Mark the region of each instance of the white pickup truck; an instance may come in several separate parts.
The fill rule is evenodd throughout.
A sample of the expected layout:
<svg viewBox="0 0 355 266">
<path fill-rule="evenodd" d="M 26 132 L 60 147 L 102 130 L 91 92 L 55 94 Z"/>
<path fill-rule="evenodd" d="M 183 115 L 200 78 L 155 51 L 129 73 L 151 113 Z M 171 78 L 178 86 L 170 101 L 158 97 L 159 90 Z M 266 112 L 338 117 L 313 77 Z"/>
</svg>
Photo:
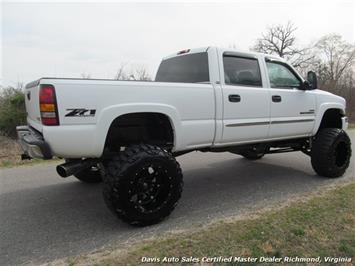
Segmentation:
<svg viewBox="0 0 355 266">
<path fill-rule="evenodd" d="M 301 151 L 310 156 L 312 165 L 318 175 L 328 177 L 341 177 L 348 167 L 351 155 L 350 139 L 345 131 L 348 123 L 345 113 L 345 99 L 318 89 L 315 73 L 310 71 L 305 81 L 293 67 L 280 58 L 252 52 L 242 52 L 214 47 L 182 50 L 163 59 L 157 72 L 155 82 L 57 78 L 42 78 L 26 85 L 25 93 L 28 125 L 17 127 L 20 144 L 24 151 L 23 158 L 39 158 L 50 159 L 54 156 L 66 159 L 64 164 L 57 166 L 57 173 L 63 177 L 73 175 L 82 181 L 93 183 L 103 181 L 103 193 L 106 204 L 120 218 L 133 225 L 147 225 L 157 223 L 170 214 L 181 195 L 183 185 L 181 169 L 175 157 L 191 151 L 231 152 L 252 160 L 259 159 L 265 154 L 297 151 Z"/>
</svg>

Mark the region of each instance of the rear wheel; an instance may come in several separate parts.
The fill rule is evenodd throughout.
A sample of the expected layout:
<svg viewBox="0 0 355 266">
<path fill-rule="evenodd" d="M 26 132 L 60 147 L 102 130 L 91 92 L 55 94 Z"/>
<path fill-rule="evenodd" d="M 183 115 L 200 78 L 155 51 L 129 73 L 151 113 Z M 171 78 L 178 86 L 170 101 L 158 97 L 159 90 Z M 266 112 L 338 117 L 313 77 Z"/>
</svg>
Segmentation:
<svg viewBox="0 0 355 266">
<path fill-rule="evenodd" d="M 319 131 L 316 136 L 312 146 L 311 153 L 311 161 L 313 168 L 317 174 L 321 176 L 334 178 L 342 176 L 345 172 L 348 167 L 350 162 L 351 152 L 351 144 L 350 139 L 345 131 L 341 129 L 335 128 L 324 128 Z"/>
<path fill-rule="evenodd" d="M 116 156 L 105 166 L 104 173 L 104 185 L 103 194 L 105 202 L 111 211 L 124 221 L 132 225 L 143 226 L 158 223 L 166 217 L 172 212 L 181 196 L 183 184 L 180 166 L 173 156 L 168 152 L 156 146 L 142 144 L 130 146 Z"/>
</svg>

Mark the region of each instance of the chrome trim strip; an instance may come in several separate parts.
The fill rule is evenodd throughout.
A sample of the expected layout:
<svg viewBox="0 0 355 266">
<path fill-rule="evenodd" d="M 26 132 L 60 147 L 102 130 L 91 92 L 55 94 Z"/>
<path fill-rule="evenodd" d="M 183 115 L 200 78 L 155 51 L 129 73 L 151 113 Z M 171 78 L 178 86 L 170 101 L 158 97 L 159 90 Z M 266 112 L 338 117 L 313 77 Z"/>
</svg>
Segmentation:
<svg viewBox="0 0 355 266">
<path fill-rule="evenodd" d="M 292 123 L 308 122 L 311 122 L 315 120 L 313 119 L 303 119 L 301 120 L 292 120 L 276 121 L 271 121 L 271 124 L 277 124 Z"/>
<path fill-rule="evenodd" d="M 224 125 L 227 127 L 232 127 L 249 126 L 261 125 L 276 124 L 294 123 L 307 122 L 311 122 L 315 120 L 313 119 L 304 119 L 300 120 L 288 120 L 280 121 L 262 122 L 256 122 L 240 123 L 230 124 Z"/>
<path fill-rule="evenodd" d="M 270 123 L 268 122 L 250 122 L 248 123 L 243 123 L 229 124 L 225 126 L 228 127 L 232 127 L 247 126 L 262 125 L 267 125 Z"/>
<path fill-rule="evenodd" d="M 316 112 L 314 111 L 306 111 L 304 112 L 300 112 L 300 114 L 313 114 Z"/>
</svg>

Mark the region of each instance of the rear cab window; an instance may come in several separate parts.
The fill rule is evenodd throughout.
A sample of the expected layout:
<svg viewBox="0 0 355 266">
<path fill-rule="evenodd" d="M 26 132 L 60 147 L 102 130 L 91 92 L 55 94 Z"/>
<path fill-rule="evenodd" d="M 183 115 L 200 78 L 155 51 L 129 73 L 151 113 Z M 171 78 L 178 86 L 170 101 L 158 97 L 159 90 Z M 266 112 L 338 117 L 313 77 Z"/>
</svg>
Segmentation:
<svg viewBox="0 0 355 266">
<path fill-rule="evenodd" d="M 262 82 L 259 64 L 258 59 L 249 57 L 245 57 L 241 56 L 224 54 L 223 56 L 224 76 L 226 85 L 252 86 L 253 87 L 262 87 Z"/>
<path fill-rule="evenodd" d="M 202 52 L 200 53 L 186 54 L 166 59 L 162 61 L 157 72 L 156 76 L 155 81 L 160 82 L 170 82 L 193 83 L 203 83 L 210 82 L 209 72 L 208 57 L 207 52 Z"/>
</svg>

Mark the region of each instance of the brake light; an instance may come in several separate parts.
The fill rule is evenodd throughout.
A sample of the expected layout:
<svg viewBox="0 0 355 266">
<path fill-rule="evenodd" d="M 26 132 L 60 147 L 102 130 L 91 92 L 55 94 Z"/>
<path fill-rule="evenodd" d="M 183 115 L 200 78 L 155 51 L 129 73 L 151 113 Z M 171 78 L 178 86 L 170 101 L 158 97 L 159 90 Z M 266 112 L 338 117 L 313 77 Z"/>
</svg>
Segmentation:
<svg viewBox="0 0 355 266">
<path fill-rule="evenodd" d="M 190 49 L 184 49 L 186 50 L 182 50 L 177 53 L 177 55 L 185 54 L 186 53 L 190 52 Z"/>
<path fill-rule="evenodd" d="M 59 119 L 56 100 L 55 89 L 53 85 L 41 85 L 39 95 L 39 102 L 40 106 L 41 120 L 43 125 L 52 126 L 59 125 Z"/>
</svg>

